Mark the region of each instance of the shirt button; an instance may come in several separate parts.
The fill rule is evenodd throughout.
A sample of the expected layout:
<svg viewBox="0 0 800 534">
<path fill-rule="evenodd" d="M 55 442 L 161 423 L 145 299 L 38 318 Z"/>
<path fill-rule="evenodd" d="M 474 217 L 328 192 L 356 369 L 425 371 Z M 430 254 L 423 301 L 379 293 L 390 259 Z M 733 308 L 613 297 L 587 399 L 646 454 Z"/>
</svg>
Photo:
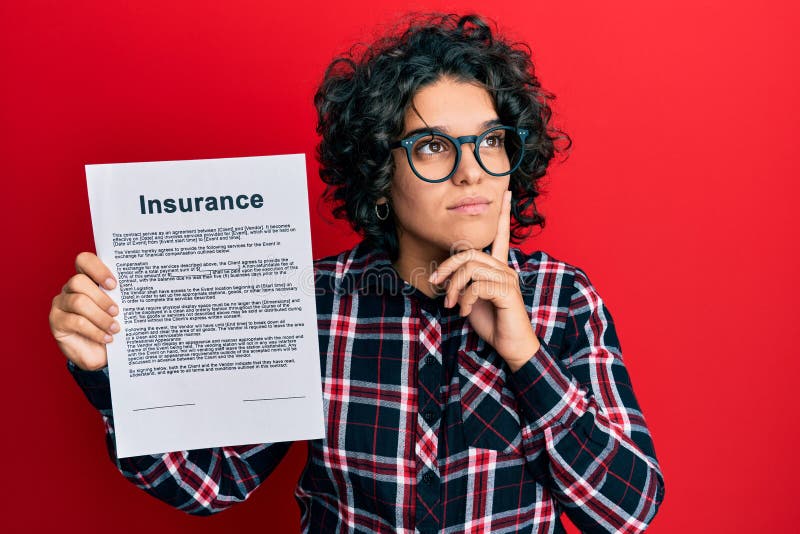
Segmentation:
<svg viewBox="0 0 800 534">
<path fill-rule="evenodd" d="M 436 358 L 432 355 L 428 355 L 425 360 L 426 363 L 428 364 L 432 364 L 436 362 Z"/>
<path fill-rule="evenodd" d="M 423 414 L 424 419 L 430 424 L 431 424 L 436 421 L 437 417 L 437 413 L 432 410 L 426 410 Z"/>
<path fill-rule="evenodd" d="M 435 480 L 435 476 L 433 472 L 429 471 L 428 470 L 425 474 L 424 472 L 422 479 L 425 484 L 432 484 Z"/>
</svg>

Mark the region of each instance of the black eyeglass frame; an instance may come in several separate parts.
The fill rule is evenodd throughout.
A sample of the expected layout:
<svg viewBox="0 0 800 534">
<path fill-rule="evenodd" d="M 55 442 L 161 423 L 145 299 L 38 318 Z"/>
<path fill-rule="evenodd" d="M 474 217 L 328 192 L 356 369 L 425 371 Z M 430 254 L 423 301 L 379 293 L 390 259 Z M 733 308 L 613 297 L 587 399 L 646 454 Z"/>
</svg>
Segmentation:
<svg viewBox="0 0 800 534">
<path fill-rule="evenodd" d="M 417 177 L 428 183 L 439 183 L 447 181 L 454 175 L 458 168 L 462 154 L 461 144 L 474 143 L 473 153 L 477 161 L 483 170 L 493 176 L 503 176 L 513 173 L 520 165 L 524 155 L 525 143 L 530 131 L 524 128 L 499 125 L 491 128 L 478 135 L 472 135 L 453 137 L 440 131 L 432 130 L 418 133 L 391 143 L 388 148 L 392 149 L 404 147 L 410 167 Z M 456 148 L 456 159 L 452 171 L 445 177 L 438 179 L 430 179 L 423 176 L 418 172 L 413 163 L 412 150 L 414 145 L 419 139 L 431 136 L 432 134 L 449 140 Z M 485 137 L 493 132 L 501 129 L 515 132 L 520 138 L 521 143 L 518 160 L 508 172 L 496 173 L 489 171 L 481 160 L 478 148 Z"/>
</svg>

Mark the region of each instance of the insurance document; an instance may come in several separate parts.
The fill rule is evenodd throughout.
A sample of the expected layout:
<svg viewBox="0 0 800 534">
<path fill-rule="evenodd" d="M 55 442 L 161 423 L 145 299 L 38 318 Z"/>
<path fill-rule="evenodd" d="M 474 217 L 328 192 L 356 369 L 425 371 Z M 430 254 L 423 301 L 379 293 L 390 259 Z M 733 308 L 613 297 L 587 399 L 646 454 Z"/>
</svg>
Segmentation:
<svg viewBox="0 0 800 534">
<path fill-rule="evenodd" d="M 89 200 L 97 255 L 115 274 L 119 284 L 107 293 L 119 306 L 121 330 L 107 346 L 117 452 L 120 457 L 211 447 L 323 438 L 324 429 L 311 241 L 304 153 L 274 156 L 92 165 L 86 165 Z"/>
</svg>

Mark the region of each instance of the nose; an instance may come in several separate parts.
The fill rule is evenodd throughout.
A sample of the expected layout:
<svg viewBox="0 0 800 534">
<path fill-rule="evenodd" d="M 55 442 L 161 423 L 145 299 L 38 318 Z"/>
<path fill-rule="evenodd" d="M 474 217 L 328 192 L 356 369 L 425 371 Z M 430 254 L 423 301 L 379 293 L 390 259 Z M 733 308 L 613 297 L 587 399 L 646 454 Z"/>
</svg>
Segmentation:
<svg viewBox="0 0 800 534">
<path fill-rule="evenodd" d="M 465 145 L 462 145 L 462 155 L 457 169 L 452 179 L 457 184 L 467 184 L 479 182 L 483 176 L 484 172 L 476 158 L 473 150 L 471 150 L 473 144 Z"/>
</svg>

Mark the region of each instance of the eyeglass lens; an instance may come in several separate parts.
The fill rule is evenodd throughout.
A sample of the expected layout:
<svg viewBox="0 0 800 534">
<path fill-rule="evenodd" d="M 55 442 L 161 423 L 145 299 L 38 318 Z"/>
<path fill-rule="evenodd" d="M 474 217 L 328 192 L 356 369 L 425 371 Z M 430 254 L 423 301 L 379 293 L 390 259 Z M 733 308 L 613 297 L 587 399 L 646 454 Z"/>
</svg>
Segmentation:
<svg viewBox="0 0 800 534">
<path fill-rule="evenodd" d="M 437 180 L 442 179 L 450 174 L 456 166 L 457 150 L 451 140 L 436 133 L 432 133 L 417 140 L 411 148 L 412 160 L 414 167 L 419 174 L 430 180 Z M 515 130 L 507 129 L 498 129 L 490 132 L 479 141 L 478 154 L 479 161 L 488 172 L 496 174 L 507 174 L 517 163 L 522 153 L 521 149 L 522 142 Z M 471 150 L 472 144 L 462 146 L 462 150 Z"/>
</svg>

